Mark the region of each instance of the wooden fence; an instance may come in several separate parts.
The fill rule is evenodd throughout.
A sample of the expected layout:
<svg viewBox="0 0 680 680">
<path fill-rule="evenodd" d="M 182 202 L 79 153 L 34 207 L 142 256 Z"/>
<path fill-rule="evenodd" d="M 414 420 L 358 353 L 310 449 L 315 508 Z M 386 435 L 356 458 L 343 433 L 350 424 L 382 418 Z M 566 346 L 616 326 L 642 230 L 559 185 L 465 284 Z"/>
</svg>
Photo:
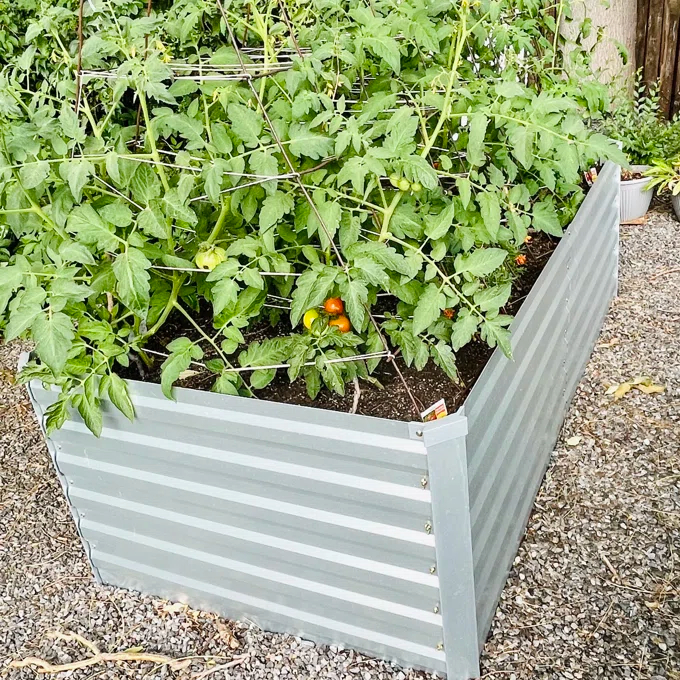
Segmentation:
<svg viewBox="0 0 680 680">
<path fill-rule="evenodd" d="M 637 68 L 642 70 L 644 81 L 651 84 L 659 79 L 662 105 L 666 114 L 671 117 L 680 112 L 680 51 L 678 47 L 678 41 L 680 25 L 680 0 L 638 0 L 636 59 Z"/>
</svg>

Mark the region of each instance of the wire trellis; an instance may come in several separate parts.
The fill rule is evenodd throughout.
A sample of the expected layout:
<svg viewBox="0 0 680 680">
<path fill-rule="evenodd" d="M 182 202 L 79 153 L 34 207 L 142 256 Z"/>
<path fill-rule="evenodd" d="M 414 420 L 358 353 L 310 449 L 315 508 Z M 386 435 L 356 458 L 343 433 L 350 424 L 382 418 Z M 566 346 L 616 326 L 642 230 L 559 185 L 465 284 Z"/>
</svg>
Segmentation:
<svg viewBox="0 0 680 680">
<path fill-rule="evenodd" d="M 315 168 L 299 171 L 292 162 L 286 147 L 270 117 L 254 81 L 289 69 L 311 52 L 298 44 L 284 6 L 280 5 L 281 15 L 288 28 L 295 49 L 281 49 L 273 55 L 264 49 L 239 45 L 221 0 L 215 0 L 236 59 L 235 63 L 228 64 L 169 62 L 168 66 L 175 80 L 189 80 L 200 82 L 239 81 L 247 85 L 277 150 L 283 159 L 287 172 L 271 175 L 261 175 L 250 173 L 229 171 L 221 174 L 239 178 L 234 186 L 221 190 L 220 194 L 272 181 L 290 181 L 296 184 L 318 222 L 320 230 L 326 237 L 339 267 L 349 276 L 349 269 L 302 177 L 334 159 L 325 159 Z M 369 306 L 364 304 L 365 311 L 384 348 L 382 351 L 327 360 L 324 364 L 330 364 L 386 358 L 393 367 L 409 397 L 414 411 L 419 416 L 422 409 L 408 385 L 383 332 Z M 119 77 L 117 70 L 94 70 L 82 68 L 82 12 L 84 0 L 80 0 L 78 56 L 76 72 L 76 113 L 83 95 L 84 81 L 90 79 L 115 79 Z M 169 163 L 153 158 L 135 158 L 133 153 L 131 159 L 144 163 L 200 173 L 204 168 Z M 290 364 L 282 363 L 277 365 L 246 367 L 227 367 L 223 371 L 233 373 L 288 368 Z M 200 269 L 152 265 L 152 269 L 186 272 L 207 272 Z M 289 272 L 260 272 L 260 276 L 300 276 L 301 274 Z M 142 146 L 139 137 L 140 115 L 138 109 L 137 128 L 133 145 Z M 413 103 L 407 95 L 397 100 L 397 107 Z M 288 305 L 265 303 L 267 307 L 289 310 Z M 344 100 L 350 104 L 361 104 L 361 98 Z M 191 198 L 192 202 L 209 198 L 207 194 Z M 209 159 L 190 158 L 204 165 Z M 117 194 L 122 193 L 102 180 L 105 185 Z M 147 0 L 147 14 L 151 13 L 151 0 Z M 147 353 L 169 356 L 146 348 Z M 309 361 L 304 366 L 317 366 L 317 361 Z M 242 184 L 237 183 L 243 179 L 250 180 Z M 277 302 L 287 302 L 287 298 L 282 298 Z M 128 198 L 135 207 L 140 207 Z"/>
</svg>

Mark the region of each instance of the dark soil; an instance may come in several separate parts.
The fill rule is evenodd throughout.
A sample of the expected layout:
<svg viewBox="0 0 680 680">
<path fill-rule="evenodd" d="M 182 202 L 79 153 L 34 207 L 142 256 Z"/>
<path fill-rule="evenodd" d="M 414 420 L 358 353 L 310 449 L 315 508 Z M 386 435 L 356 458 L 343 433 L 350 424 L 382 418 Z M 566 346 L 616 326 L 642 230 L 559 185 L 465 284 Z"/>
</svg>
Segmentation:
<svg viewBox="0 0 680 680">
<path fill-rule="evenodd" d="M 621 170 L 621 181 L 629 181 L 634 180 L 641 179 L 645 176 L 640 172 L 625 170 Z"/>
<path fill-rule="evenodd" d="M 403 383 L 393 365 L 383 360 L 373 374 L 381 386 L 361 381 L 357 413 L 372 416 L 405 421 L 420 420 L 419 413 L 444 397 L 449 413 L 455 412 L 462 404 L 494 351 L 478 339 L 470 343 L 457 353 L 457 364 L 461 380 L 460 384 L 453 383 L 440 368 L 430 361 L 422 372 L 406 365 L 400 356 L 396 360 L 405 381 Z M 352 409 L 356 390 L 352 384 L 346 385 L 346 395 L 340 396 L 323 387 L 315 401 L 308 398 L 304 381 L 289 382 L 285 370 L 280 370 L 271 384 L 256 393 L 257 398 L 273 401 L 348 412 Z M 514 281 L 512 297 L 503 311 L 509 314 L 516 314 L 558 244 L 559 240 L 537 232 L 523 250 L 526 260 L 519 278 Z M 195 339 L 199 336 L 182 315 L 176 314 L 170 316 L 160 331 L 152 338 L 147 346 L 149 350 L 165 352 L 165 347 L 172 339 L 183 336 Z M 123 377 L 159 383 L 162 358 L 148 355 L 155 362 L 140 375 L 141 362 L 131 363 L 130 368 L 121 373 Z M 180 387 L 209 390 L 214 382 L 215 375 L 195 364 L 195 374 L 177 383 Z M 273 337 L 278 332 L 289 332 L 284 316 L 277 329 L 264 322 L 256 325 L 243 334 L 247 342 Z M 207 309 L 195 316 L 197 322 L 208 330 L 212 329 L 211 311 Z M 395 302 L 390 298 L 381 298 L 380 308 L 389 309 Z M 408 393 L 409 389 L 417 404 L 418 414 Z"/>
</svg>

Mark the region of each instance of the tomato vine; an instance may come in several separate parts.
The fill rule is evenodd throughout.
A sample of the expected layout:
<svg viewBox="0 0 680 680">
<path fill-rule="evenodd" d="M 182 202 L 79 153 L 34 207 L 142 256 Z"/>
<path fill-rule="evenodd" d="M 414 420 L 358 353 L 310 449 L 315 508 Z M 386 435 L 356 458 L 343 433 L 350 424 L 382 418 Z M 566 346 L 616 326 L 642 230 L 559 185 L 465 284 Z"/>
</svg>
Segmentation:
<svg viewBox="0 0 680 680">
<path fill-rule="evenodd" d="M 304 379 L 313 398 L 323 385 L 342 394 L 348 381 L 368 379 L 378 363 L 398 350 L 406 363 L 422 369 L 430 359 L 457 380 L 456 352 L 476 336 L 511 355 L 506 306 L 524 241 L 531 229 L 559 236 L 582 200 L 581 170 L 595 162 L 622 158 L 617 147 L 587 124 L 606 110 L 609 96 L 590 69 L 589 51 L 580 45 L 588 22 L 567 49 L 556 31 L 553 9 L 535 0 L 372 0 L 181 0 L 147 10 L 143 2 L 98 0 L 74 7 L 69 2 L 44 2 L 38 12 L 14 16 L 0 81 L 0 225 L 6 241 L 6 264 L 0 267 L 0 317 L 6 339 L 27 335 L 35 342 L 37 359 L 24 370 L 23 379 L 37 378 L 62 388 L 48 415 L 48 427 L 60 427 L 74 406 L 94 433 L 102 431 L 101 400 L 106 396 L 129 418 L 135 411 L 116 367 L 153 360 L 146 346 L 174 313 L 185 318 L 199 338 L 178 337 L 168 344 L 161 385 L 168 398 L 177 379 L 196 362 L 215 375 L 214 391 L 252 396 L 285 367 L 290 380 Z M 265 319 L 278 327 L 278 337 L 249 343 L 244 330 Z M 396 312 L 373 316 L 379 294 L 395 298 Z M 332 297 L 336 312 L 303 317 Z M 199 324 L 197 314 L 210 305 L 212 329 Z M 571 16 L 567 1 L 558 1 L 559 16 Z"/>
</svg>

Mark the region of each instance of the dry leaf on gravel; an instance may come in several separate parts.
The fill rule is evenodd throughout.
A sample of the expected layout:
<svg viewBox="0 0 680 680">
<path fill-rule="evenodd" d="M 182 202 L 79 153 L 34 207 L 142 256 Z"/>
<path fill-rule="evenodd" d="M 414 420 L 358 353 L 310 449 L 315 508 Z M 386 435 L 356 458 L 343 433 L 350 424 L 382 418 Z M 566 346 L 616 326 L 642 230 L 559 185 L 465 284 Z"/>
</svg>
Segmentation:
<svg viewBox="0 0 680 680">
<path fill-rule="evenodd" d="M 639 390 L 646 394 L 663 393 L 666 388 L 662 385 L 655 384 L 651 378 L 647 377 L 637 377 L 632 380 L 620 383 L 616 383 L 610 386 L 606 391 L 606 395 L 613 395 L 615 401 L 620 399 L 634 388 Z"/>
</svg>

